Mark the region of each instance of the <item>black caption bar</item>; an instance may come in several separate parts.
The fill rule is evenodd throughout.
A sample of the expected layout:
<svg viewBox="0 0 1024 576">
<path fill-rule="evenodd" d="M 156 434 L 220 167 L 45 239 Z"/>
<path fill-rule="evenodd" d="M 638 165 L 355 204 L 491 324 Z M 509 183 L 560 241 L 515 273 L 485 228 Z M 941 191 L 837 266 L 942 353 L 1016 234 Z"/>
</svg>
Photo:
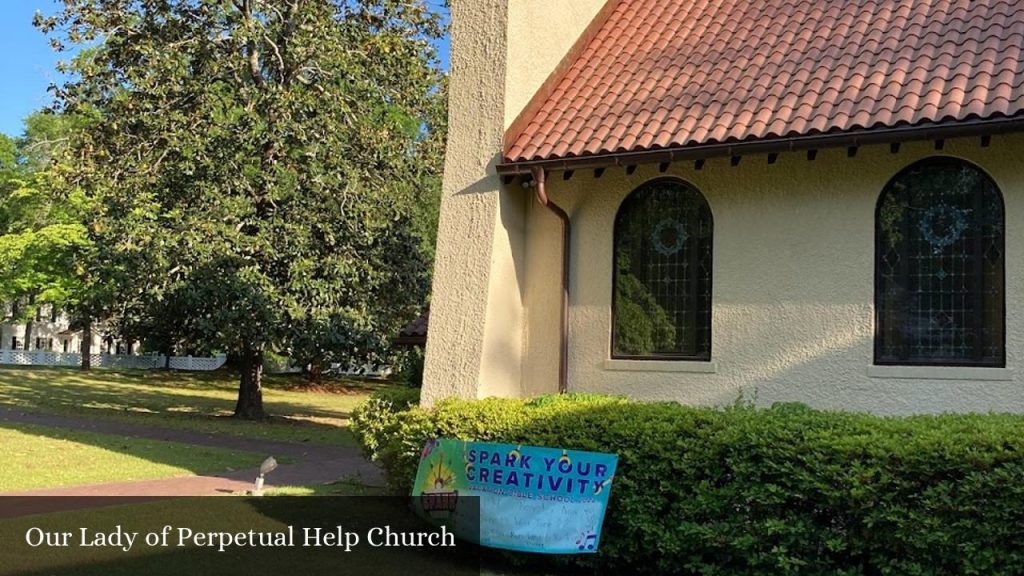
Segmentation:
<svg viewBox="0 0 1024 576">
<path fill-rule="evenodd" d="M 480 569 L 479 548 L 454 536 L 479 529 L 465 524 L 479 521 L 478 498 L 458 498 L 460 526 L 449 526 L 443 521 L 426 522 L 413 512 L 410 499 L 366 496 L 250 497 L 223 496 L 198 498 L 64 497 L 0 497 L 0 576 L 45 575 L 89 576 L 211 574 L 228 576 L 261 574 L 404 575 L 479 575 Z"/>
</svg>

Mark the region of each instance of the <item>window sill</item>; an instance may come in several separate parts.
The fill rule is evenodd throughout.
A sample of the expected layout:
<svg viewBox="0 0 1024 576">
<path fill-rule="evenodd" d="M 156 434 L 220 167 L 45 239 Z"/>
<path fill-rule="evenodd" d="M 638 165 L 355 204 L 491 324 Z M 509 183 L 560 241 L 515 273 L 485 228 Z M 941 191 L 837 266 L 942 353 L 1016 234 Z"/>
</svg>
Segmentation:
<svg viewBox="0 0 1024 576">
<path fill-rule="evenodd" d="M 693 373 L 712 374 L 718 372 L 718 363 L 713 361 L 674 361 L 606 359 L 603 365 L 604 370 L 609 371 L 642 372 L 683 373 Z"/>
<path fill-rule="evenodd" d="M 953 367 L 923 366 L 884 366 L 872 365 L 867 368 L 867 373 L 870 378 L 910 379 L 939 380 L 997 381 L 1009 381 L 1014 379 L 1014 370 L 1007 368 Z"/>
</svg>

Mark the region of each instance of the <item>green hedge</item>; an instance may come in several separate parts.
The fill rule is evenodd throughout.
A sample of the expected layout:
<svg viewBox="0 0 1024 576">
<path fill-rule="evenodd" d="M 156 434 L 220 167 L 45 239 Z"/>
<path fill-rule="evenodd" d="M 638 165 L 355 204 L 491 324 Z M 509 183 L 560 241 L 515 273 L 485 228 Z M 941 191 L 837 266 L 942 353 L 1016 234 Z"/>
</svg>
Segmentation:
<svg viewBox="0 0 1024 576">
<path fill-rule="evenodd" d="M 372 402 L 358 411 L 354 424 L 369 454 L 383 464 L 393 490 L 409 491 L 424 440 L 436 436 L 618 453 L 620 461 L 598 556 L 563 559 L 583 569 L 622 573 L 736 575 L 793 574 L 831 575 L 1024 574 L 1024 417 L 1008 415 L 953 415 L 899 418 L 817 411 L 796 404 L 758 410 L 746 406 L 723 409 L 692 408 L 668 403 L 635 403 L 616 398 L 571 395 L 527 400 L 448 401 L 429 411 L 390 400 Z"/>
<path fill-rule="evenodd" d="M 401 387 L 399 388 L 386 388 L 373 393 L 368 400 L 354 410 L 351 417 L 352 423 L 351 428 L 366 457 L 374 462 L 383 459 L 382 442 L 386 439 L 393 438 L 398 429 L 399 414 L 407 411 L 419 403 L 420 389 L 416 388 Z"/>
</svg>

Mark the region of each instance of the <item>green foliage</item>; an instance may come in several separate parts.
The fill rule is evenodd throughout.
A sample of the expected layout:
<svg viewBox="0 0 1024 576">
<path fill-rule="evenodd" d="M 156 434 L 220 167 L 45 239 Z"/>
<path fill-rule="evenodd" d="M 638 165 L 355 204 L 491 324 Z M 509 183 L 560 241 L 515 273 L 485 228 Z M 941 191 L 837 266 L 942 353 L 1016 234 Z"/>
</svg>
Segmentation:
<svg viewBox="0 0 1024 576">
<path fill-rule="evenodd" d="M 90 209 L 90 201 L 79 189 L 64 187 L 56 174 L 59 170 L 57 163 L 70 136 L 85 125 L 85 119 L 39 112 L 31 115 L 25 121 L 25 131 L 21 139 L 0 139 L 0 302 L 20 302 L 18 320 L 26 320 L 34 316 L 39 305 L 51 304 L 61 308 L 73 307 L 81 297 L 85 286 L 83 279 L 83 262 L 88 258 L 92 245 L 85 222 Z"/>
<path fill-rule="evenodd" d="M 418 161 L 413 164 L 414 174 L 409 180 L 407 204 L 411 207 L 410 219 L 411 229 L 420 242 L 420 250 L 431 269 L 434 261 L 442 191 L 442 177 L 448 126 L 448 80 L 446 76 L 441 78 L 437 91 L 430 96 L 424 115 L 424 130 L 419 145 Z"/>
<path fill-rule="evenodd" d="M 400 424 L 399 415 L 405 413 L 409 408 L 419 403 L 420 390 L 412 388 L 386 388 L 372 394 L 368 400 L 353 410 L 351 418 L 351 427 L 367 458 L 377 460 L 383 457 L 381 439 Z"/>
<path fill-rule="evenodd" d="M 446 401 L 430 411 L 415 407 L 396 414 L 395 405 L 376 400 L 361 408 L 354 428 L 369 453 L 385 466 L 392 491 L 409 491 L 423 443 L 431 436 L 616 452 L 620 459 L 599 555 L 593 558 L 560 559 L 582 570 L 632 574 L 795 575 L 1021 574 L 1024 554 L 1024 417 L 1007 415 L 953 415 L 894 418 L 817 411 L 795 403 L 759 410 L 744 406 L 722 409 L 684 407 L 673 403 L 633 403 L 619 398 L 567 396 L 529 400 Z"/>
<path fill-rule="evenodd" d="M 676 329 L 668 315 L 649 291 L 636 276 L 627 272 L 620 271 L 616 281 L 615 349 L 617 354 L 638 355 L 650 354 L 654 352 L 675 349 Z"/>
<path fill-rule="evenodd" d="M 18 160 L 21 165 L 33 170 L 39 170 L 47 168 L 55 162 L 62 160 L 68 146 L 75 134 L 87 128 L 90 121 L 89 116 L 81 114 L 57 114 L 44 110 L 29 115 L 24 121 L 25 127 L 23 136 L 18 140 Z"/>
<path fill-rule="evenodd" d="M 69 183 L 88 191 L 98 204 L 90 229 L 98 251 L 95 273 L 111 286 L 96 308 L 109 308 L 123 331 L 151 335 L 152 346 L 165 348 L 202 345 L 231 353 L 245 366 L 255 366 L 266 351 L 288 354 L 300 364 L 375 360 L 374 355 L 387 352 L 387 339 L 424 304 L 428 287 L 430 221 L 419 213 L 436 205 L 444 127 L 445 84 L 431 42 L 443 33 L 443 20 L 425 4 L 379 0 L 248 0 L 243 2 L 197 1 L 67 0 L 56 14 L 36 22 L 58 44 L 91 45 L 65 66 L 73 74 L 56 92 L 60 109 L 98 116 L 70 145 L 74 169 L 63 173 Z M 242 372 L 239 416 L 261 417 L 258 371 Z"/>
<path fill-rule="evenodd" d="M 0 178 L 7 179 L 12 172 L 16 169 L 17 153 L 17 146 L 14 139 L 4 134 L 0 133 Z"/>
<path fill-rule="evenodd" d="M 425 351 L 423 347 L 417 346 L 408 347 L 402 352 L 396 355 L 396 361 L 393 365 L 397 370 L 393 377 L 394 381 L 408 387 L 419 388 L 423 385 L 423 380 L 425 361 Z"/>
</svg>

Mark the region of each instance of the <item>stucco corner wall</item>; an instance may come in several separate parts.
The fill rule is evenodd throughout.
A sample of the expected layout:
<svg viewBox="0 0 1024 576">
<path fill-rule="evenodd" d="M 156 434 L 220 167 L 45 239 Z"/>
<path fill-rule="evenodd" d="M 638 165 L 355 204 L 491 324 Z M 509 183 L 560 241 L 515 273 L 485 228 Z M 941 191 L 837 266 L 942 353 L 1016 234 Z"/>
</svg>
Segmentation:
<svg viewBox="0 0 1024 576">
<path fill-rule="evenodd" d="M 820 151 L 815 162 L 802 153 L 781 154 L 772 166 L 763 155 L 746 157 L 734 168 L 727 159 L 709 160 L 701 171 L 691 163 L 675 163 L 662 175 L 656 166 L 642 166 L 630 176 L 621 168 L 607 170 L 601 179 L 580 171 L 570 180 L 550 179 L 550 197 L 569 211 L 573 225 L 570 325 L 570 389 L 703 405 L 725 405 L 742 396 L 764 405 L 782 401 L 804 402 L 815 407 L 891 414 L 1004 411 L 1024 412 L 1024 265 L 1024 174 L 1019 159 L 1024 151 L 1024 135 L 995 136 L 990 147 L 982 147 L 978 139 L 947 140 L 941 152 L 928 142 L 906 144 L 894 155 L 887 146 L 865 146 L 851 159 L 845 149 Z M 1004 195 L 1006 224 L 1007 370 L 960 369 L 910 370 L 911 379 L 896 371 L 873 369 L 874 305 L 874 218 L 877 199 L 888 181 L 903 168 L 920 159 L 936 155 L 958 157 L 973 162 L 993 177 Z M 694 184 L 706 196 L 714 217 L 712 364 L 673 367 L 610 362 L 613 226 L 618 207 L 628 194 L 649 179 L 674 176 Z M 526 374 L 546 383 L 557 375 L 557 357 L 548 336 L 557 325 L 557 302 L 549 299 L 537 278 L 553 277 L 558 272 L 558 253 L 533 248 L 554 241 L 558 224 L 542 211 L 530 208 L 527 220 L 527 302 Z M 523 384 L 527 392 L 541 386 Z"/>
<path fill-rule="evenodd" d="M 493 168 L 502 153 L 502 141 L 507 129 L 554 70 L 603 4 L 605 0 L 453 0 L 452 5 L 452 66 L 449 109 L 449 128 L 427 351 L 421 402 L 428 406 L 445 397 L 519 396 L 523 394 L 523 355 L 526 336 L 526 226 L 531 194 L 518 186 L 504 186 Z"/>
<path fill-rule="evenodd" d="M 504 122 L 504 102 L 503 98 L 506 15 L 504 0 L 478 0 L 452 2 L 452 78 L 450 86 L 449 130 L 431 307 L 430 335 L 427 342 L 422 403 L 429 405 L 438 399 L 448 397 L 476 398 L 484 348 L 484 335 L 499 203 L 500 186 L 492 168 L 500 141 L 500 127 Z"/>
</svg>

